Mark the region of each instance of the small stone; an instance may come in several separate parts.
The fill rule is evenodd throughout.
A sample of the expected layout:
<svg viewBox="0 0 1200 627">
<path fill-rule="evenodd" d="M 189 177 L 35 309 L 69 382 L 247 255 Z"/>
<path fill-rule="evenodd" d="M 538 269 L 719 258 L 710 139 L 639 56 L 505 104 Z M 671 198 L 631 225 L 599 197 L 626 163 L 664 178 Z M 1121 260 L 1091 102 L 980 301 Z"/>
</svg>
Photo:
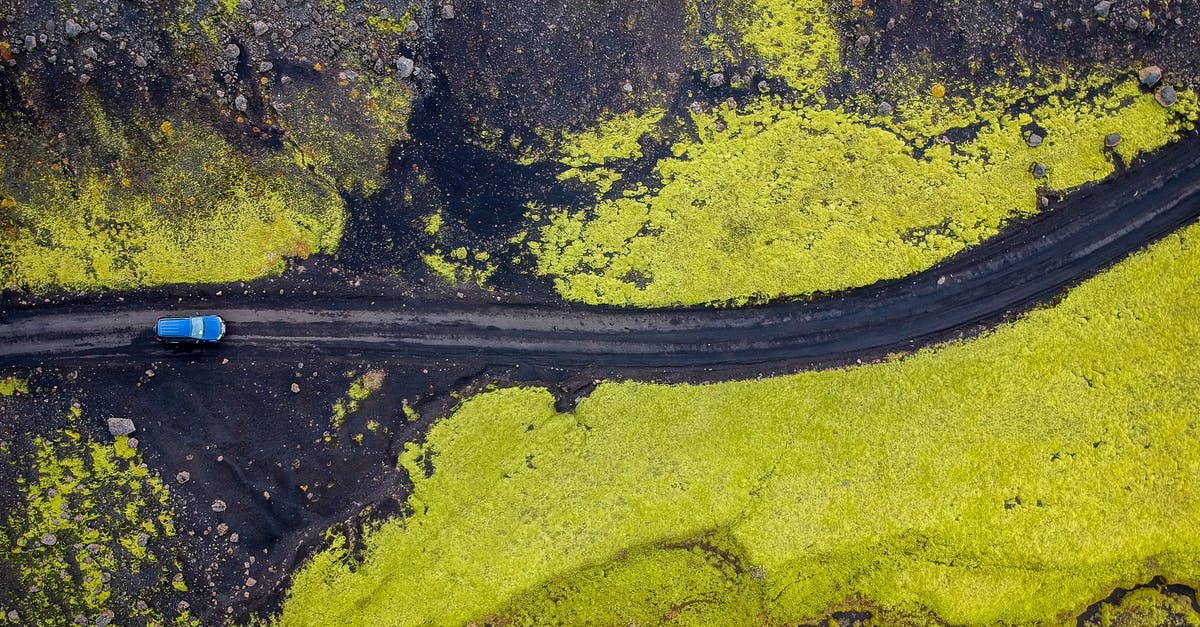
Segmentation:
<svg viewBox="0 0 1200 627">
<path fill-rule="evenodd" d="M 134 65 L 139 68 L 143 68 L 147 67 L 148 63 L 146 59 L 141 54 L 136 54 L 133 61 Z"/>
<path fill-rule="evenodd" d="M 1108 0 L 1102 0 L 1096 4 L 1095 4 L 1093 8 L 1096 16 L 1100 18 L 1108 18 L 1112 6 L 1112 2 Z"/>
<path fill-rule="evenodd" d="M 211 505 L 212 511 L 219 513 L 226 511 L 227 505 L 225 501 L 219 499 L 215 499 Z"/>
<path fill-rule="evenodd" d="M 181 600 L 176 605 L 177 609 L 181 612 L 187 611 L 190 607 L 190 604 L 186 601 Z"/>
<path fill-rule="evenodd" d="M 68 19 L 65 23 L 64 28 L 65 34 L 69 37 L 78 37 L 82 32 L 82 26 L 72 19 Z"/>
<path fill-rule="evenodd" d="M 140 547 L 145 547 L 147 544 L 149 539 L 149 535 L 145 533 L 139 533 L 136 538 L 137 544 Z"/>
<path fill-rule="evenodd" d="M 621 88 L 625 94 L 632 94 L 634 90 L 633 84 L 629 81 L 624 81 Z"/>
<path fill-rule="evenodd" d="M 710 88 L 717 88 L 722 86 L 725 82 L 725 78 L 724 74 L 719 72 L 715 72 L 708 76 L 708 84 Z"/>
<path fill-rule="evenodd" d="M 229 526 L 225 523 L 219 523 L 216 530 L 219 536 L 224 536 L 229 530 Z"/>
<path fill-rule="evenodd" d="M 1155 99 L 1162 107 L 1170 107 L 1177 102 L 1177 94 L 1174 88 L 1169 85 L 1167 85 L 1155 91 Z"/>
<path fill-rule="evenodd" d="M 235 532 L 231 534 L 230 535 L 228 541 L 231 543 L 238 543 L 239 541 L 239 534 Z"/>
<path fill-rule="evenodd" d="M 15 610 L 10 610 L 6 615 L 9 621 L 14 623 L 19 622 L 20 618 L 19 613 Z"/>
<path fill-rule="evenodd" d="M 249 11 L 253 9 L 253 4 L 252 0 L 239 0 L 238 6 L 240 10 L 245 11 Z"/>
<path fill-rule="evenodd" d="M 1041 145 L 1044 139 L 1042 136 L 1035 132 L 1031 133 L 1027 139 L 1027 144 L 1031 147 L 1037 147 Z"/>
<path fill-rule="evenodd" d="M 98 54 L 94 48 L 95 47 L 90 47 L 82 51 L 82 55 L 94 61 L 98 59 Z"/>
<path fill-rule="evenodd" d="M 1125 21 L 1124 26 L 1128 31 L 1136 31 L 1139 27 L 1139 22 L 1135 18 L 1131 17 Z"/>
<path fill-rule="evenodd" d="M 290 387 L 291 392 L 294 393 L 299 393 L 300 391 L 300 387 L 298 383 L 293 382 Z"/>
<path fill-rule="evenodd" d="M 287 85 L 291 84 L 294 80 L 289 76 L 285 75 L 280 77 L 280 81 L 282 85 Z"/>
<path fill-rule="evenodd" d="M 134 437 L 129 437 L 126 443 L 128 448 L 136 450 L 140 443 L 138 439 Z"/>
<path fill-rule="evenodd" d="M 114 417 L 107 420 L 107 426 L 112 436 L 128 436 L 136 431 L 133 421 L 127 418 L 118 418 Z"/>
<path fill-rule="evenodd" d="M 701 114 L 703 111 L 703 105 L 697 101 L 693 101 L 689 106 L 690 110 L 697 115 Z"/>
<path fill-rule="evenodd" d="M 187 471 L 181 471 L 176 474 L 176 481 L 180 484 L 184 484 L 190 481 L 190 473 Z"/>
<path fill-rule="evenodd" d="M 762 93 L 768 93 L 770 90 L 770 84 L 765 80 L 761 80 L 757 85 L 757 89 Z"/>
<path fill-rule="evenodd" d="M 268 24 L 261 20 L 253 23 L 252 27 L 254 32 L 255 36 L 261 36 L 268 32 L 270 28 Z"/>
<path fill-rule="evenodd" d="M 879 104 L 877 111 L 878 115 L 886 116 L 891 114 L 894 110 L 893 105 L 886 101 L 884 101 Z"/>
<path fill-rule="evenodd" d="M 871 43 L 871 39 L 870 35 L 865 34 L 858 37 L 856 41 L 856 46 L 861 49 L 865 48 Z"/>
<path fill-rule="evenodd" d="M 1047 168 L 1045 164 L 1041 163 L 1035 163 L 1032 168 L 1032 175 L 1037 179 L 1041 179 L 1045 177 Z"/>
<path fill-rule="evenodd" d="M 148 609 L 148 605 L 142 600 L 139 600 L 135 603 L 135 607 L 138 611 L 143 612 Z"/>
<path fill-rule="evenodd" d="M 415 68 L 415 64 L 413 60 L 404 56 L 399 56 L 394 63 L 400 78 L 409 78 L 413 73 Z"/>
<path fill-rule="evenodd" d="M 1122 138 L 1120 133 L 1115 132 L 1106 135 L 1104 139 L 1104 143 L 1105 147 L 1110 148 L 1117 146 L 1121 142 Z"/>
<path fill-rule="evenodd" d="M 111 610 L 106 610 L 96 617 L 94 622 L 97 627 L 104 627 L 110 624 L 115 617 L 115 613 Z"/>
<path fill-rule="evenodd" d="M 1138 75 L 1140 83 L 1147 87 L 1152 87 L 1159 82 L 1162 76 L 1162 72 L 1161 67 L 1154 65 L 1140 69 Z"/>
<path fill-rule="evenodd" d="M 406 25 L 405 29 L 407 33 L 412 34 L 416 33 L 419 29 L 419 24 L 414 20 L 409 20 Z"/>
<path fill-rule="evenodd" d="M 241 54 L 241 50 L 239 46 L 235 44 L 231 43 L 224 48 L 222 53 L 224 57 L 232 59 L 238 58 Z"/>
<path fill-rule="evenodd" d="M 80 74 L 78 79 L 81 84 L 85 84 L 89 82 L 91 77 L 87 74 Z"/>
<path fill-rule="evenodd" d="M 76 615 L 73 620 L 75 624 L 80 625 L 87 625 L 88 621 L 86 617 L 82 615 Z"/>
<path fill-rule="evenodd" d="M 455 18 L 455 9 L 452 3 L 447 2 L 442 5 L 441 10 L 441 15 L 442 19 L 450 20 Z"/>
<path fill-rule="evenodd" d="M 57 537 L 53 534 L 44 534 L 40 539 L 41 543 L 46 546 L 54 546 L 57 542 Z"/>
<path fill-rule="evenodd" d="M 90 553 L 94 555 L 99 553 L 102 547 L 98 544 L 94 543 L 91 543 L 86 546 L 86 550 Z"/>
<path fill-rule="evenodd" d="M 239 94 L 234 100 L 234 104 L 236 109 L 241 112 L 246 112 L 248 107 L 248 102 L 244 95 Z"/>
<path fill-rule="evenodd" d="M 246 579 L 245 583 L 246 587 L 252 587 L 256 585 L 257 581 L 252 577 Z"/>
<path fill-rule="evenodd" d="M 36 38 L 32 35 L 27 35 L 24 39 L 24 43 L 23 47 L 25 51 L 31 51 L 35 49 L 37 44 Z"/>
<path fill-rule="evenodd" d="M 258 68 L 258 72 L 263 73 L 270 72 L 274 67 L 272 62 L 263 61 L 259 63 Z"/>
<path fill-rule="evenodd" d="M 113 40 L 113 36 L 109 33 L 105 31 L 101 31 L 99 34 L 100 38 L 105 41 L 110 42 Z"/>
</svg>

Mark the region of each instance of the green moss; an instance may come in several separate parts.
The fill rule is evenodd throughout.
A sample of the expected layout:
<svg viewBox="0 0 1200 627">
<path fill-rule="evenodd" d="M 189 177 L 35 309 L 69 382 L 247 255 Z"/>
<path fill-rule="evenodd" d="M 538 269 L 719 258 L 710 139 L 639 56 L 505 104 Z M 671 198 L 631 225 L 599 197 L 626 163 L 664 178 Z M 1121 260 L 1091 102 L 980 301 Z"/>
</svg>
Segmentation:
<svg viewBox="0 0 1200 627">
<path fill-rule="evenodd" d="M 28 381 L 26 380 L 10 376 L 7 376 L 0 380 L 0 396 L 12 396 L 15 394 L 29 394 Z"/>
<path fill-rule="evenodd" d="M 829 3 L 823 0 L 750 0 L 750 9 L 736 12 L 729 19 L 742 34 L 742 43 L 766 61 L 768 74 L 784 79 L 794 90 L 807 95 L 814 95 L 827 84 L 829 76 L 838 70 L 840 63 L 839 36 L 829 17 Z"/>
<path fill-rule="evenodd" d="M 347 416 L 358 411 L 360 402 L 364 401 L 381 388 L 386 375 L 383 370 L 371 369 L 352 381 L 345 397 L 337 400 L 334 404 L 332 410 L 331 424 L 334 430 L 339 429 L 344 425 Z"/>
<path fill-rule="evenodd" d="M 1178 593 L 1154 588 L 1138 588 L 1126 594 L 1117 602 L 1106 602 L 1101 605 L 1095 618 L 1082 623 L 1082 627 L 1141 627 L 1170 625 L 1185 626 L 1200 626 L 1200 614 L 1194 606 L 1192 600 Z"/>
<path fill-rule="evenodd" d="M 497 265 L 488 261 L 490 256 L 482 251 L 478 251 L 472 254 L 464 247 L 459 247 L 444 254 L 439 248 L 421 257 L 426 265 L 434 274 L 453 286 L 472 284 L 481 289 L 487 289 L 489 280 L 498 269 Z"/>
<path fill-rule="evenodd" d="M 163 624 L 165 615 L 175 618 L 176 624 L 199 624 L 186 613 L 171 606 L 167 615 L 152 608 L 141 613 L 134 609 L 135 599 L 153 600 L 169 583 L 178 571 L 170 566 L 175 550 L 165 539 L 176 535 L 166 486 L 146 468 L 127 438 L 119 438 L 112 446 L 81 437 L 77 429 L 82 414 L 76 407 L 69 412 L 67 428 L 49 435 L 32 437 L 32 453 L 9 460 L 11 464 L 28 465 L 28 470 L 18 481 L 23 506 L 7 512 L 0 534 L 0 557 L 13 568 L 23 594 L 8 601 L 27 624 L 70 625 L 76 615 L 92 620 L 107 610 L 129 618 L 138 613 L 149 622 Z M 137 598 L 115 597 L 124 590 L 141 590 Z"/>
<path fill-rule="evenodd" d="M 320 180 L 297 168 L 286 156 L 273 153 L 245 154 L 208 129 L 186 123 L 126 128 L 110 121 L 97 108 L 91 113 L 96 136 L 90 150 L 72 162 L 23 127 L 11 126 L 0 138 L 7 160 L 0 195 L 13 201 L 0 214 L 0 284 L 34 290 L 50 289 L 127 288 L 168 283 L 200 283 L 247 279 L 281 271 L 287 258 L 336 251 L 346 215 L 341 197 Z"/>
<path fill-rule="evenodd" d="M 847 289 L 917 272 L 994 235 L 1007 220 L 1036 213 L 1040 189 L 1068 190 L 1113 172 L 1112 154 L 1102 148 L 1104 135 L 1119 129 L 1124 139 L 1114 152 L 1124 161 L 1168 143 L 1194 124 L 1199 112 L 1193 92 L 1183 92 L 1178 107 L 1164 110 L 1131 79 L 1096 87 L 1091 84 L 1060 90 L 1030 112 L 1010 101 L 1013 113 L 975 120 L 971 140 L 955 144 L 934 139 L 953 127 L 934 127 L 937 116 L 914 104 L 889 128 L 844 110 L 791 107 L 768 98 L 738 111 L 722 110 L 693 116 L 699 140 L 678 141 L 671 157 L 658 161 L 653 188 L 634 182 L 586 211 L 543 210 L 539 237 L 528 244 L 536 259 L 536 273 L 553 278 L 556 290 L 567 300 L 645 306 L 748 300 Z M 1039 148 L 1026 146 L 1024 128 L 1034 122 L 1048 132 Z M 602 170 L 593 180 L 602 196 L 621 174 Z M 1034 161 L 1047 165 L 1048 175 L 1039 181 L 1029 173 Z M 982 116 L 996 105 L 981 100 L 972 110 Z"/>
<path fill-rule="evenodd" d="M 365 562 L 353 566 L 336 552 L 324 554 L 298 573 L 280 624 L 410 625 L 455 624 L 485 616 L 563 616 L 546 593 L 575 582 L 585 594 L 632 589 L 629 583 L 607 589 L 593 572 L 631 568 L 678 603 L 691 597 L 669 582 L 694 576 L 687 560 L 648 557 L 655 565 L 628 565 L 644 549 L 725 537 L 736 562 L 757 569 L 762 581 L 733 580 L 739 599 L 765 599 L 761 624 L 797 623 L 864 599 L 914 623 L 1029 624 L 1065 621 L 1112 591 L 1157 577 L 1194 586 L 1200 582 L 1200 475 L 1200 435 L 1193 424 L 1200 413 L 1200 318 L 1200 227 L 1192 226 L 1075 289 L 1055 308 L 1036 311 L 981 338 L 925 351 L 906 359 L 842 370 L 711 385 L 602 384 L 569 415 L 555 412 L 553 397 L 543 389 L 504 388 L 467 400 L 452 417 L 434 424 L 423 447 L 410 444 L 400 460 L 414 481 L 410 517 L 385 524 L 366 538 Z M 700 586 L 724 585 L 715 573 Z M 578 598 L 572 607 L 594 611 Z"/>
<path fill-rule="evenodd" d="M 360 75 L 350 78 L 351 73 L 343 72 L 337 77 L 318 76 L 316 85 L 295 83 L 290 87 L 283 87 L 281 122 L 298 148 L 297 158 L 304 167 L 311 166 L 330 176 L 341 189 L 367 195 L 373 194 L 385 184 L 388 152 L 399 142 L 408 139 L 407 124 L 415 92 L 409 83 L 391 78 L 378 78 L 373 75 Z"/>
</svg>

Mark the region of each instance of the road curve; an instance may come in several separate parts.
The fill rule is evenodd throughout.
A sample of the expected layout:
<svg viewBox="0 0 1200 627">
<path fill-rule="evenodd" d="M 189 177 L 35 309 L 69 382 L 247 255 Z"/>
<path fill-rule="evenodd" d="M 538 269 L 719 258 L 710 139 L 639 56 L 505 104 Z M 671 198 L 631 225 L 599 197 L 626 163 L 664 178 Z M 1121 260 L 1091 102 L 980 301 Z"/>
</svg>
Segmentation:
<svg viewBox="0 0 1200 627">
<path fill-rule="evenodd" d="M 215 310 L 229 320 L 228 340 L 204 354 L 243 357 L 291 356 L 310 353 L 339 355 L 382 354 L 420 358 L 470 359 L 491 364 L 579 369 L 608 374 L 659 372 L 712 372 L 753 368 L 766 373 L 866 360 L 936 342 L 1051 299 L 1068 287 L 1200 216 L 1200 140 L 1194 135 L 1155 154 L 1142 166 L 1073 195 L 1051 211 L 1008 227 L 997 237 L 921 274 L 808 301 L 783 302 L 743 309 L 634 310 L 602 307 L 513 305 L 435 305 L 377 298 L 370 308 L 348 299 L 346 309 L 306 309 L 303 303 L 276 308 L 237 306 Z M 58 312 L 52 307 L 0 313 L 0 363 L 32 365 L 85 359 L 162 358 L 170 353 L 151 341 L 149 326 L 161 312 L 188 308 L 189 302 L 162 301 L 123 309 L 101 306 Z M 211 301 L 195 306 L 212 312 Z"/>
</svg>

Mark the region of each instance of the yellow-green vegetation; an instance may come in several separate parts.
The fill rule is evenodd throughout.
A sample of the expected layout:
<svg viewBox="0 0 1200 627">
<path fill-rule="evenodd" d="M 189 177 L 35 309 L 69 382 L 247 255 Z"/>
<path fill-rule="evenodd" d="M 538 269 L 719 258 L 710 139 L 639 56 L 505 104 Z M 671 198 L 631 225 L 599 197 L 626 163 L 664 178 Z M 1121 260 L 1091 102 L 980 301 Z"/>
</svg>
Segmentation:
<svg viewBox="0 0 1200 627">
<path fill-rule="evenodd" d="M 1068 190 L 1113 172 L 1113 152 L 1125 161 L 1171 142 L 1200 115 L 1194 92 L 1182 92 L 1177 107 L 1164 109 L 1129 79 L 1112 82 L 1091 81 L 1059 89 L 1025 112 L 1010 100 L 1014 112 L 976 118 L 971 139 L 957 143 L 941 137 L 956 126 L 940 126 L 915 103 L 889 127 L 842 109 L 820 109 L 765 99 L 740 110 L 721 109 L 692 116 L 698 138 L 675 143 L 672 156 L 657 162 L 653 187 L 633 183 L 585 211 L 541 210 L 540 236 L 529 241 L 538 274 L 551 277 L 562 297 L 583 302 L 651 306 L 749 300 L 845 289 L 915 273 L 995 234 L 1007 220 L 1037 212 L 1039 189 Z M 1026 144 L 1027 127 L 1038 125 L 1046 140 L 1035 149 Z M 1103 148 L 1104 135 L 1118 130 L 1124 139 L 1112 152 Z M 1029 171 L 1035 162 L 1046 165 L 1047 175 L 1038 180 Z M 981 115 L 996 104 L 983 100 L 971 109 Z M 928 146 L 915 143 L 922 130 Z M 611 174 L 597 185 L 619 178 Z"/>
<path fill-rule="evenodd" d="M 113 446 L 81 436 L 80 408 L 71 408 L 64 430 L 32 438 L 33 450 L 27 455 L 7 458 L 6 463 L 29 466 L 17 483 L 22 496 L 21 507 L 8 511 L 0 533 L 0 558 L 12 568 L 22 592 L 5 611 L 16 611 L 24 624 L 71 625 L 81 616 L 90 622 L 109 612 L 130 620 L 152 624 L 166 624 L 163 614 L 151 607 L 140 610 L 134 601 L 153 599 L 172 590 L 172 580 L 181 575 L 176 554 L 162 539 L 176 535 L 165 485 L 147 469 L 127 438 L 119 438 Z M 176 624 L 199 624 L 184 610 L 173 610 L 170 616 Z M 139 591 L 134 599 L 116 591 Z"/>
<path fill-rule="evenodd" d="M 35 290 L 51 289 L 124 288 L 170 283 L 199 283 L 249 279 L 283 270 L 286 258 L 336 250 L 345 220 L 344 201 L 330 185 L 297 165 L 286 153 L 250 152 L 234 146 L 208 128 L 181 121 L 126 126 L 107 117 L 93 101 L 87 108 L 92 124 L 84 124 L 78 146 L 70 146 L 74 159 L 66 156 L 69 147 L 46 141 L 30 128 L 13 122 L 0 135 L 0 147 L 4 155 L 0 172 L 0 285 Z"/>
<path fill-rule="evenodd" d="M 392 147 L 400 141 L 408 138 L 407 125 L 414 93 L 409 83 L 391 78 L 374 78 L 343 71 L 336 77 L 321 78 L 319 85 L 285 87 L 283 105 L 280 111 L 281 123 L 289 132 L 289 138 L 297 147 L 297 158 L 302 165 L 314 167 L 334 180 L 340 189 L 368 195 L 378 191 L 386 182 L 387 156 Z"/>
<path fill-rule="evenodd" d="M 676 623 L 700 625 L 792 624 L 826 616 L 827 610 L 877 607 L 907 623 L 992 624 L 1067 623 L 1098 599 L 1157 577 L 1188 585 L 1200 583 L 1200 439 L 1200 318 L 1200 226 L 1192 226 L 1079 286 L 1053 308 L 1036 311 L 981 338 L 923 351 L 906 359 L 842 370 L 710 385 L 602 384 L 570 414 L 557 413 L 545 389 L 507 388 L 476 396 L 431 428 L 424 446 L 409 445 L 400 462 L 412 479 L 411 516 L 387 523 L 365 539 L 365 561 L 354 565 L 335 552 L 322 554 L 296 576 L 280 625 L 454 625 L 491 615 L 494 624 L 622 624 L 674 613 Z"/>
<path fill-rule="evenodd" d="M 386 375 L 385 371 L 377 369 L 371 369 L 352 381 L 345 397 L 337 400 L 333 405 L 331 423 L 334 429 L 340 429 L 343 425 L 347 416 L 358 411 L 360 402 L 365 400 L 381 388 Z"/>
<path fill-rule="evenodd" d="M 653 109 L 641 114 L 632 111 L 622 115 L 611 116 L 600 123 L 597 128 L 581 133 L 564 133 L 558 143 L 562 156 L 558 161 L 568 168 L 558 176 L 559 180 L 574 180 L 594 185 L 598 196 L 605 195 L 622 176 L 619 171 L 606 166 L 614 161 L 639 159 L 643 157 L 641 142 L 643 137 L 655 135 L 657 125 L 667 112 L 661 109 Z"/>
<path fill-rule="evenodd" d="M 28 394 L 29 390 L 27 380 L 22 379 L 11 376 L 6 376 L 0 380 L 0 396 L 12 396 L 15 394 Z"/>
<path fill-rule="evenodd" d="M 828 2 L 824 0 L 748 0 L 751 9 L 729 12 L 733 27 L 742 34 L 742 43 L 754 51 L 767 62 L 766 70 L 769 74 L 784 79 L 797 92 L 812 95 L 827 84 L 829 75 L 839 69 L 840 59 L 839 36 L 830 19 Z"/>
<path fill-rule="evenodd" d="M 1200 614 L 1193 605 L 1191 599 L 1179 593 L 1155 588 L 1139 588 L 1126 594 L 1116 603 L 1105 602 L 1100 606 L 1098 614 L 1095 618 L 1084 623 L 1084 627 L 1140 627 L 1173 625 L 1194 627 L 1200 625 Z"/>
<path fill-rule="evenodd" d="M 422 256 L 427 267 L 436 275 L 451 285 L 473 285 L 481 289 L 487 289 L 489 280 L 499 268 L 491 259 L 491 254 L 485 251 L 470 252 L 466 247 L 459 246 L 447 252 L 437 249 Z"/>
</svg>

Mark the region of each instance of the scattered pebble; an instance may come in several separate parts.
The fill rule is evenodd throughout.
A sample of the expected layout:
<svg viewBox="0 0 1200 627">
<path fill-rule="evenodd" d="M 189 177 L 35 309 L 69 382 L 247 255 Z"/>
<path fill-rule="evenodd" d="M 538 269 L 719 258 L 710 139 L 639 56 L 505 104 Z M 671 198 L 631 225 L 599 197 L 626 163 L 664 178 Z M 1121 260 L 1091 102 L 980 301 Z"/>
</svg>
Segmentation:
<svg viewBox="0 0 1200 627">
<path fill-rule="evenodd" d="M 291 392 L 294 393 L 299 393 L 300 391 L 300 387 L 298 383 L 294 382 L 293 382 L 290 387 Z"/>
<path fill-rule="evenodd" d="M 103 627 L 111 623 L 115 617 L 115 613 L 111 610 L 106 610 L 97 617 L 94 622 L 97 627 Z"/>
<path fill-rule="evenodd" d="M 136 67 L 140 68 L 144 68 L 148 66 L 147 60 L 142 55 L 138 54 L 134 56 L 133 62 Z"/>
<path fill-rule="evenodd" d="M 264 61 L 259 63 L 258 68 L 258 72 L 263 73 L 270 72 L 274 67 L 272 62 Z"/>
<path fill-rule="evenodd" d="M 223 55 L 227 58 L 234 59 L 239 57 L 241 53 L 240 47 L 236 44 L 230 43 L 223 50 Z"/>
<path fill-rule="evenodd" d="M 1124 26 L 1127 30 L 1132 32 L 1137 30 L 1139 26 L 1139 22 L 1133 17 L 1130 17 L 1125 21 Z"/>
<path fill-rule="evenodd" d="M 725 82 L 725 78 L 724 74 L 719 72 L 715 72 L 708 76 L 708 83 L 709 87 L 714 88 L 721 87 Z"/>
<path fill-rule="evenodd" d="M 887 101 L 883 101 L 878 105 L 877 113 L 884 116 L 892 114 L 894 110 L 893 105 Z"/>
<path fill-rule="evenodd" d="M 137 545 L 140 547 L 145 547 L 147 544 L 150 536 L 145 533 L 139 533 L 137 536 Z"/>
<path fill-rule="evenodd" d="M 765 80 L 761 80 L 757 85 L 758 90 L 762 93 L 768 93 L 770 90 L 770 84 Z"/>
<path fill-rule="evenodd" d="M 1141 84 L 1147 87 L 1152 87 L 1162 78 L 1162 71 L 1160 67 L 1156 65 L 1151 65 L 1139 70 L 1138 76 Z"/>
<path fill-rule="evenodd" d="M 1111 148 L 1117 146 L 1121 142 L 1122 138 L 1120 133 L 1115 132 L 1109 134 L 1105 136 L 1104 141 L 1105 147 Z"/>
<path fill-rule="evenodd" d="M 1045 177 L 1047 169 L 1046 165 L 1042 163 L 1035 163 L 1032 168 L 1032 175 L 1037 179 L 1041 179 Z"/>
<path fill-rule="evenodd" d="M 245 583 L 246 587 L 251 587 L 255 586 L 257 582 L 254 578 L 251 577 L 246 579 Z"/>
<path fill-rule="evenodd" d="M 396 59 L 395 64 L 398 74 L 400 78 L 409 78 L 413 73 L 415 68 L 415 64 L 413 60 L 405 56 L 401 56 Z"/>
<path fill-rule="evenodd" d="M 238 533 L 234 532 L 234 533 L 230 534 L 228 541 L 231 543 L 238 543 L 240 538 Z"/>
<path fill-rule="evenodd" d="M 82 26 L 72 19 L 68 19 L 65 23 L 64 28 L 65 34 L 69 37 L 78 37 L 82 32 Z"/>
<path fill-rule="evenodd" d="M 114 436 L 128 436 L 136 431 L 133 421 L 127 418 L 118 418 L 114 417 L 107 420 L 107 426 L 110 433 Z"/>
<path fill-rule="evenodd" d="M 1031 147 L 1037 147 L 1041 145 L 1044 139 L 1042 136 L 1035 132 L 1031 133 L 1027 139 L 1027 144 Z"/>
<path fill-rule="evenodd" d="M 1170 107 L 1176 103 L 1178 99 L 1175 89 L 1171 85 L 1167 85 L 1155 91 L 1155 99 L 1162 107 Z"/>
<path fill-rule="evenodd" d="M 236 109 L 241 112 L 246 112 L 248 108 L 248 102 L 244 95 L 239 94 L 234 100 L 234 104 Z"/>
<path fill-rule="evenodd" d="M 870 45 L 871 39 L 870 35 L 865 34 L 858 37 L 856 41 L 857 47 L 861 49 L 865 48 Z"/>
<path fill-rule="evenodd" d="M 45 534 L 40 538 L 40 542 L 46 546 L 52 546 L 57 543 L 57 539 L 56 535 L 52 534 Z"/>
<path fill-rule="evenodd" d="M 37 44 L 37 41 L 35 37 L 31 35 L 27 35 L 24 39 L 24 43 L 23 48 L 27 51 L 31 51 L 35 49 Z"/>
<path fill-rule="evenodd" d="M 83 56 L 88 58 L 94 61 L 98 59 L 98 54 L 94 47 L 89 47 L 82 51 Z"/>
<path fill-rule="evenodd" d="M 229 526 L 225 523 L 219 523 L 217 527 L 217 534 L 220 536 L 224 536 L 229 530 Z"/>
<path fill-rule="evenodd" d="M 1094 5 L 1093 9 L 1097 17 L 1102 18 L 1108 18 L 1112 6 L 1112 2 L 1108 0 L 1102 0 Z"/>
<path fill-rule="evenodd" d="M 127 441 L 126 444 L 128 448 L 136 450 L 140 443 L 138 439 L 134 437 L 130 437 Z"/>
<path fill-rule="evenodd" d="M 254 22 L 252 26 L 255 36 L 261 36 L 268 32 L 270 28 L 268 24 L 263 21 L 259 20 L 259 21 Z"/>
<path fill-rule="evenodd" d="M 181 471 L 176 474 L 176 481 L 180 484 L 184 484 L 190 481 L 190 473 L 187 471 Z"/>
<path fill-rule="evenodd" d="M 442 19 L 450 20 L 455 18 L 455 10 L 454 6 L 449 2 L 447 2 L 442 5 L 441 10 L 441 15 Z"/>
<path fill-rule="evenodd" d="M 211 507 L 212 511 L 219 513 L 226 511 L 227 505 L 225 501 L 218 499 L 213 501 Z"/>
<path fill-rule="evenodd" d="M 245 11 L 249 11 L 253 9 L 253 4 L 252 0 L 240 0 L 238 5 L 240 10 Z"/>
</svg>

